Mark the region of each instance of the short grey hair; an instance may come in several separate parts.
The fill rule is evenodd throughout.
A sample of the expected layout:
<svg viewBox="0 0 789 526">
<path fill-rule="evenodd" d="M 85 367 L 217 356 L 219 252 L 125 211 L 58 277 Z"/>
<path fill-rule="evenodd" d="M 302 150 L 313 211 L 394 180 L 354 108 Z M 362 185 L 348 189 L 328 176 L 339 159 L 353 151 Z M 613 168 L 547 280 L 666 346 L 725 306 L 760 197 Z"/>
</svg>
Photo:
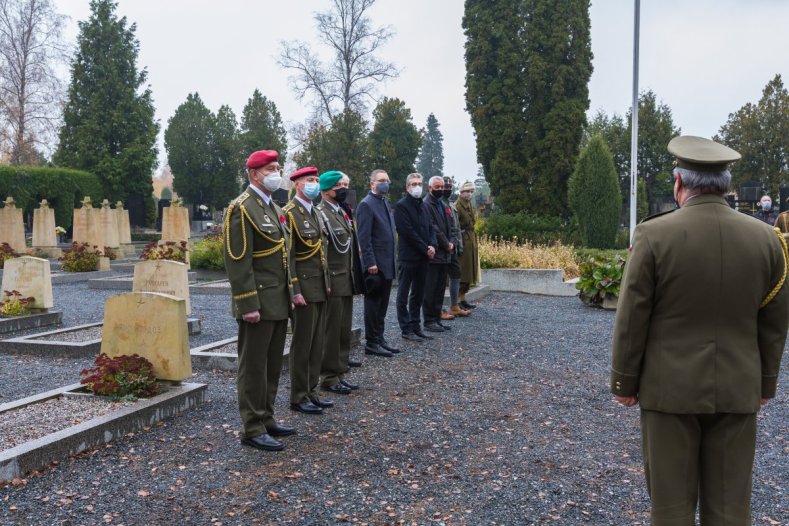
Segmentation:
<svg viewBox="0 0 789 526">
<path fill-rule="evenodd" d="M 432 176 L 429 180 L 428 184 L 429 186 L 433 186 L 434 183 L 439 182 L 444 183 L 444 180 L 442 176 Z"/>
<path fill-rule="evenodd" d="M 372 183 L 375 179 L 378 174 L 382 173 L 386 173 L 386 170 L 380 169 L 374 169 L 369 175 L 369 181 Z"/>
<path fill-rule="evenodd" d="M 342 172 L 339 173 L 341 173 L 341 177 L 340 181 L 344 181 L 350 183 L 350 179 L 348 175 Z"/>
<path fill-rule="evenodd" d="M 678 167 L 674 167 L 674 173 L 675 177 L 679 174 L 683 186 L 689 190 L 697 190 L 701 193 L 708 194 L 716 194 L 723 195 L 729 191 L 732 177 L 730 172 L 726 170 L 714 172 L 702 172 Z"/>
<path fill-rule="evenodd" d="M 418 179 L 422 180 L 423 178 L 422 174 L 416 172 L 408 175 L 406 178 L 405 185 L 407 189 L 409 184 L 413 179 Z"/>
</svg>

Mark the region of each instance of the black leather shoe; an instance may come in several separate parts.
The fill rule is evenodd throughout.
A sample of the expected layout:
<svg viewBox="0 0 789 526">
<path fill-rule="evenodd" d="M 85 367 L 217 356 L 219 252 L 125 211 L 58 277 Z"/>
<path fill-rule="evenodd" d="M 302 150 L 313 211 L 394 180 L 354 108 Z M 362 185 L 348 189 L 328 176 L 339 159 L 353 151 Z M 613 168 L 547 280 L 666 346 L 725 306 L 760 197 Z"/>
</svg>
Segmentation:
<svg viewBox="0 0 789 526">
<path fill-rule="evenodd" d="M 426 323 L 423 328 L 427 331 L 440 333 L 445 332 L 443 327 L 441 326 L 436 322 L 432 322 L 430 323 Z"/>
<path fill-rule="evenodd" d="M 468 303 L 467 301 L 463 301 L 459 303 L 459 305 L 460 307 L 466 310 L 470 309 L 474 309 L 478 306 L 477 305 Z"/>
<path fill-rule="evenodd" d="M 438 326 L 444 330 L 445 331 L 449 331 L 453 329 L 448 325 L 443 324 L 439 321 L 440 322 L 436 322 Z"/>
<path fill-rule="evenodd" d="M 337 394 L 346 395 L 350 394 L 351 390 L 349 387 L 345 386 L 341 381 L 337 383 L 329 386 L 322 386 L 323 390 Z"/>
<path fill-rule="evenodd" d="M 315 404 L 311 401 L 305 401 L 298 403 L 291 403 L 291 409 L 295 411 L 301 412 L 307 414 L 323 414 L 323 408 Z"/>
<path fill-rule="evenodd" d="M 310 400 L 312 404 L 322 409 L 325 408 L 330 408 L 335 406 L 334 401 L 327 399 L 322 400 L 316 396 L 310 396 Z"/>
<path fill-rule="evenodd" d="M 420 338 L 426 340 L 431 340 L 435 338 L 433 336 L 429 336 L 425 334 L 420 330 L 416 330 L 418 331 L 414 331 L 414 334 Z"/>
<path fill-rule="evenodd" d="M 266 427 L 268 434 L 274 437 L 288 436 L 297 433 L 294 427 L 276 423 Z"/>
<path fill-rule="evenodd" d="M 391 357 L 394 355 L 388 351 L 383 349 L 377 345 L 367 345 L 365 348 L 365 354 L 378 356 L 385 357 Z"/>
<path fill-rule="evenodd" d="M 268 434 L 263 434 L 258 436 L 250 438 L 241 438 L 240 440 L 241 444 L 247 446 L 266 451 L 279 451 L 285 448 L 283 444 Z"/>
<path fill-rule="evenodd" d="M 357 390 L 359 389 L 359 385 L 351 382 L 345 379 L 343 379 L 339 381 L 341 383 L 353 391 L 353 390 Z"/>
<path fill-rule="evenodd" d="M 401 335 L 403 339 L 414 342 L 419 342 L 423 341 L 423 339 L 414 333 L 405 333 Z"/>
<path fill-rule="evenodd" d="M 392 345 L 385 341 L 384 341 L 378 346 L 381 348 L 390 352 L 391 353 L 395 354 L 400 353 L 400 350 L 392 346 Z"/>
<path fill-rule="evenodd" d="M 348 362 L 348 366 L 351 367 L 360 367 L 362 366 L 362 362 L 359 360 L 357 360 L 349 358 Z"/>
</svg>

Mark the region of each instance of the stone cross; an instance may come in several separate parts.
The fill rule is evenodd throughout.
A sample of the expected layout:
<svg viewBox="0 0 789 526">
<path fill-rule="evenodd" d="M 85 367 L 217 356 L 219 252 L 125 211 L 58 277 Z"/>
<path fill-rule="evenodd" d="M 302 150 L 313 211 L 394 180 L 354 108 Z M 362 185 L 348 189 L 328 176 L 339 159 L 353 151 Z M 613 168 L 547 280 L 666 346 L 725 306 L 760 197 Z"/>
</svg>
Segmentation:
<svg viewBox="0 0 789 526">
<path fill-rule="evenodd" d="M 92 204 L 91 199 L 89 196 L 85 196 L 81 202 L 83 206 L 83 208 L 92 208 Z"/>
</svg>

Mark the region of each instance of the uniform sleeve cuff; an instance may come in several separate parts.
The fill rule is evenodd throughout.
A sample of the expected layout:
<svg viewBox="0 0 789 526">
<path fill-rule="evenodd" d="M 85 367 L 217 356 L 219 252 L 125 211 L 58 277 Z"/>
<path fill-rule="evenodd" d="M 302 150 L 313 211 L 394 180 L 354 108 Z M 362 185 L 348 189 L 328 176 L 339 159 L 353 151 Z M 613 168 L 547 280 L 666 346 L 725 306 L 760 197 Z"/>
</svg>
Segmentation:
<svg viewBox="0 0 789 526">
<path fill-rule="evenodd" d="M 614 395 L 626 397 L 629 396 L 634 396 L 638 394 L 639 376 L 635 375 L 628 375 L 612 370 L 611 373 L 610 387 L 611 391 Z"/>
<path fill-rule="evenodd" d="M 761 398 L 771 398 L 775 397 L 777 389 L 777 376 L 762 376 L 762 389 Z"/>
</svg>

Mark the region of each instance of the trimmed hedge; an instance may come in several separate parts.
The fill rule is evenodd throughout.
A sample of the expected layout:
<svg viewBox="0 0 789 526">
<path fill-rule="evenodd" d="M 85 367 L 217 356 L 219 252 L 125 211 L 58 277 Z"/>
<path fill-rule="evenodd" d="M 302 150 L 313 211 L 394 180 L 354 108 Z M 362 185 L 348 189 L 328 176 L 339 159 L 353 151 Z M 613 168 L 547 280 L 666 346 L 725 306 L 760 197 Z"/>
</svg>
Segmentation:
<svg viewBox="0 0 789 526">
<path fill-rule="evenodd" d="M 13 197 L 18 208 L 22 208 L 26 214 L 34 212 L 42 199 L 47 199 L 51 208 L 55 209 L 56 225 L 69 229 L 72 224 L 74 208 L 79 207 L 84 196 L 90 196 L 95 206 L 99 206 L 104 194 L 102 184 L 96 175 L 83 171 L 61 168 L 16 166 L 0 166 L 0 200 L 4 200 L 9 195 Z"/>
<path fill-rule="evenodd" d="M 486 235 L 492 239 L 499 239 L 505 241 L 513 241 L 517 243 L 530 242 L 534 244 L 549 245 L 559 242 L 565 245 L 581 245 L 577 224 L 565 221 L 559 217 L 550 217 L 531 215 L 524 212 L 513 214 L 507 214 L 499 212 L 493 212 L 490 216 L 477 222 L 478 236 Z"/>
</svg>

